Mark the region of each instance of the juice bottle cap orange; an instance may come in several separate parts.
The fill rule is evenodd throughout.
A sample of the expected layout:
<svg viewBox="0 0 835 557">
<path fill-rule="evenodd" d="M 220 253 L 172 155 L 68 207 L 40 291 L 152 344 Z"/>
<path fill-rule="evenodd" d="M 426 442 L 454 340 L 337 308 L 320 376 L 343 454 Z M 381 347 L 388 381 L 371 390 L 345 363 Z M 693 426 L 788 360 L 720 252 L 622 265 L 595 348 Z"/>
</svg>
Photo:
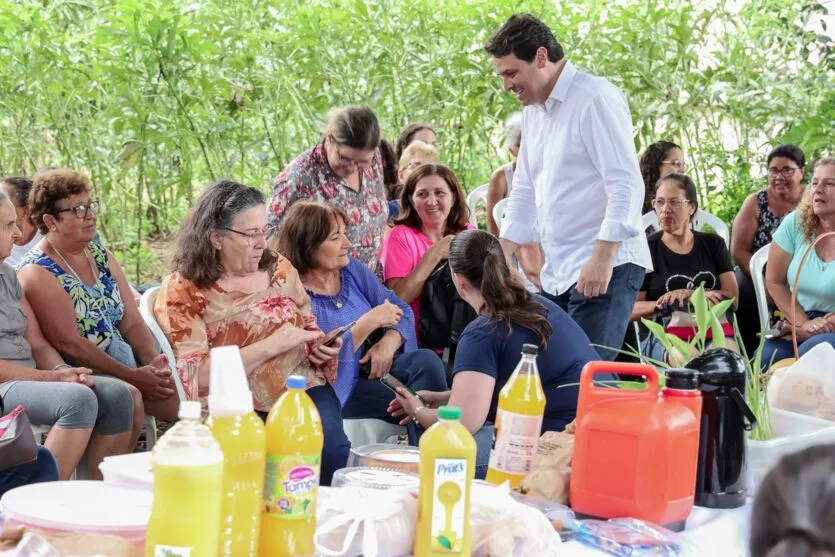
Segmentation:
<svg viewBox="0 0 835 557">
<path fill-rule="evenodd" d="M 438 415 L 439 419 L 446 420 L 460 420 L 462 412 L 460 408 L 455 406 L 441 406 L 438 411 Z"/>
</svg>

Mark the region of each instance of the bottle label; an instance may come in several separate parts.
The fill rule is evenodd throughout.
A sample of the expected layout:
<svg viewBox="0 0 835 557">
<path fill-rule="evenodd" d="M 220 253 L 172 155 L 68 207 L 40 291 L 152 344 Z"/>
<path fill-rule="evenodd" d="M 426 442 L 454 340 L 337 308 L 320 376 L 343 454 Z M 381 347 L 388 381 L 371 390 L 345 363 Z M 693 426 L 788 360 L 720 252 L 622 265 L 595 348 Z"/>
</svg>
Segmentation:
<svg viewBox="0 0 835 557">
<path fill-rule="evenodd" d="M 316 501 L 320 477 L 320 455 L 280 455 L 268 453 L 266 457 L 266 463 L 264 489 L 263 495 L 265 512 L 278 518 L 291 519 L 306 519 L 315 518 Z"/>
<path fill-rule="evenodd" d="M 446 554 L 459 554 L 462 550 L 465 521 L 465 505 L 469 483 L 467 479 L 467 461 L 463 458 L 437 458 L 434 462 L 433 476 L 434 480 L 433 485 L 434 489 L 431 525 L 432 546 L 433 554 L 441 553 Z"/>
<path fill-rule="evenodd" d="M 531 469 L 536 453 L 543 420 L 543 416 L 533 416 L 514 413 L 499 409 L 496 415 L 494 441 L 489 460 L 489 467 L 508 474 L 527 474 Z"/>
<path fill-rule="evenodd" d="M 191 557 L 192 548 L 184 547 L 178 547 L 162 545 L 154 545 L 154 557 Z"/>
</svg>

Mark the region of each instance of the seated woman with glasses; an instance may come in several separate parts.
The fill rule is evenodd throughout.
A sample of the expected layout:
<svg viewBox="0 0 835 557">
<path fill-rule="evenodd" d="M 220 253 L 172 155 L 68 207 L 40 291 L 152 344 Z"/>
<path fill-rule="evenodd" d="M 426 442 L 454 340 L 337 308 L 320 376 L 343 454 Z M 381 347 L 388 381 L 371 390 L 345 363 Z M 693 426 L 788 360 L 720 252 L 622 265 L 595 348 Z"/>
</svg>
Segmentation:
<svg viewBox="0 0 835 557">
<path fill-rule="evenodd" d="M 757 311 L 757 302 L 751 275 L 750 262 L 754 253 L 771 242 L 774 234 L 785 217 L 795 210 L 803 195 L 804 187 L 802 183 L 806 161 L 803 151 L 795 145 L 785 144 L 773 149 L 767 157 L 767 165 L 768 183 L 767 187 L 747 197 L 733 222 L 731 242 L 731 254 L 737 265 L 736 276 L 740 290 L 739 306 L 743 310 L 738 313 L 740 332 L 750 353 L 758 344 L 757 332 L 761 329 Z"/>
<path fill-rule="evenodd" d="M 384 233 L 387 229 L 388 207 L 380 148 L 380 131 L 377 117 L 370 108 L 362 106 L 348 106 L 333 109 L 328 113 L 327 126 L 318 144 L 292 161 L 275 179 L 268 209 L 269 224 L 278 232 L 290 206 L 301 200 L 315 200 L 339 207 L 349 216 L 347 235 L 352 242 L 351 256 L 360 261 L 379 277 L 382 277 L 381 255 Z"/>
<path fill-rule="evenodd" d="M 18 276 L 47 341 L 71 364 L 92 369 L 96 375 L 112 376 L 134 386 L 142 394 L 134 402 L 134 434 L 138 437 L 146 413 L 165 420 L 176 420 L 179 403 L 167 360 L 161 355 L 130 294 L 130 289 L 123 270 L 113 255 L 95 240 L 99 201 L 90 199 L 91 182 L 86 175 L 64 168 L 43 171 L 35 175 L 29 202 L 31 217 L 45 238 L 21 260 Z"/>
<path fill-rule="evenodd" d="M 671 142 L 662 140 L 651 144 L 640 157 L 639 165 L 645 186 L 645 195 L 642 215 L 653 210 L 652 201 L 656 185 L 660 179 L 674 173 L 684 174 L 686 170 L 686 164 L 683 151 L 679 145 Z"/>
<path fill-rule="evenodd" d="M 800 263 L 810 244 L 819 236 L 825 233 L 835 231 L 835 157 L 819 159 L 815 165 L 811 185 L 796 211 L 787 216 L 774 234 L 765 275 L 766 288 L 786 321 L 778 324 L 784 338 L 767 340 L 763 353 L 763 366 L 794 356 L 790 333 L 793 326 L 796 330 L 799 343 L 799 356 L 803 355 L 816 345 L 827 342 L 835 346 L 835 264 L 835 236 L 822 239 L 808 257 L 801 270 Z M 791 304 L 791 291 L 799 271 L 799 280 L 795 308 Z M 796 313 L 796 321 L 791 322 Z"/>
<path fill-rule="evenodd" d="M 662 230 L 650 236 L 648 240 L 654 270 L 647 273 L 633 310 L 632 319 L 650 318 L 659 311 L 672 314 L 667 331 L 689 341 L 695 332 L 689 318 L 689 300 L 694 291 L 702 284 L 709 303 L 737 297 L 737 286 L 726 244 L 719 235 L 691 230 L 691 223 L 698 206 L 696 186 L 688 176 L 673 173 L 658 181 L 652 202 Z M 660 343 L 651 335 L 641 342 L 642 354 L 658 361 L 665 361 L 671 365 L 681 365 L 689 359 L 689 355 L 667 354 Z M 732 326 L 724 319 L 723 327 L 726 337 L 734 338 Z"/>
<path fill-rule="evenodd" d="M 337 356 L 341 347 L 341 338 L 329 346 L 323 346 L 324 337 L 311 308 L 310 300 L 291 262 L 268 248 L 264 196 L 258 189 L 231 181 L 222 181 L 206 189 L 182 226 L 173 263 L 174 272 L 165 278 L 158 294 L 154 311 L 160 325 L 169 340 L 178 362 L 177 368 L 189 398 L 205 400 L 209 389 L 210 351 L 213 346 L 239 345 L 256 412 L 264 419 L 285 390 L 289 375 L 303 375 L 307 381 L 307 392 L 316 406 L 322 421 L 324 440 L 321 475 L 323 485 L 329 485 L 333 472 L 346 464 L 350 446 L 343 429 L 340 401 L 333 387 L 337 377 Z"/>
</svg>

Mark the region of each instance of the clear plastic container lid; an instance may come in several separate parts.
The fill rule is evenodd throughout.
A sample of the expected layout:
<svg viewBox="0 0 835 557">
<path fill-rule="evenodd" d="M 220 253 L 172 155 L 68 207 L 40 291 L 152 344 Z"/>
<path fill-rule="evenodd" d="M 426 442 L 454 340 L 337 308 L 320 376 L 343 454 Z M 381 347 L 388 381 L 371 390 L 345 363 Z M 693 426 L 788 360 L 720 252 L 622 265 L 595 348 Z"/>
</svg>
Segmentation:
<svg viewBox="0 0 835 557">
<path fill-rule="evenodd" d="M 405 445 L 393 444 L 369 444 L 351 449 L 348 465 L 353 466 L 388 469 L 394 469 L 399 471 L 417 474 L 420 457 L 418 448 Z"/>
<path fill-rule="evenodd" d="M 419 484 L 419 478 L 414 474 L 402 472 L 398 470 L 364 467 L 350 467 L 337 470 L 334 475 L 331 486 L 338 487 L 353 487 L 377 489 L 404 489 L 409 490 L 416 489 Z"/>
</svg>

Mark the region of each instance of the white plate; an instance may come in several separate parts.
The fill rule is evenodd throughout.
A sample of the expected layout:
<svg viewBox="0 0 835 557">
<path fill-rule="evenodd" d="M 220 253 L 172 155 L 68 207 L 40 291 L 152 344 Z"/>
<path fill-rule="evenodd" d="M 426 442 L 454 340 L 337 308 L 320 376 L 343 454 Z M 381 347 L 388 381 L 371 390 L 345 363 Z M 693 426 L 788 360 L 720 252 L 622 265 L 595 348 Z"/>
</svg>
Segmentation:
<svg viewBox="0 0 835 557">
<path fill-rule="evenodd" d="M 150 515 L 153 493 L 146 491 L 115 486 L 96 481 L 61 481 L 32 484 L 11 490 L 0 499 L 0 512 L 8 518 L 32 526 L 57 530 L 108 532 L 145 529 Z"/>
</svg>

